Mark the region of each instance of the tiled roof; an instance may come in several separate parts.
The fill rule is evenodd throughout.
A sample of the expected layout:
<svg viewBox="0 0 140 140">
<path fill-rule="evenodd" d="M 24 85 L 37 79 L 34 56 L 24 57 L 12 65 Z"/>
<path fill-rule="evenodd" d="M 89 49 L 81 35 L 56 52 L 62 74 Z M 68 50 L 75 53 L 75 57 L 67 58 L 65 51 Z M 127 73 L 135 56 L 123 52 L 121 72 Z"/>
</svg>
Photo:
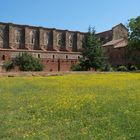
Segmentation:
<svg viewBox="0 0 140 140">
<path fill-rule="evenodd" d="M 123 38 L 120 39 L 116 40 L 114 40 L 110 41 L 104 44 L 103 47 L 110 46 L 114 46 L 114 48 L 116 48 L 125 47 L 127 44 L 127 40 Z"/>
</svg>

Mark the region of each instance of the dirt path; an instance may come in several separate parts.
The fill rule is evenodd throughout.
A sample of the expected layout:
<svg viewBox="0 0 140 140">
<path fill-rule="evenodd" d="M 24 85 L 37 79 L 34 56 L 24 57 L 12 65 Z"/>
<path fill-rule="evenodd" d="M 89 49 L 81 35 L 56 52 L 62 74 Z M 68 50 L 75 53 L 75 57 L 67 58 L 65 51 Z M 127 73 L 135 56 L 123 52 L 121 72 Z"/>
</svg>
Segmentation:
<svg viewBox="0 0 140 140">
<path fill-rule="evenodd" d="M 92 71 L 79 72 L 65 71 L 66 72 L 61 71 L 63 72 L 2 72 L 0 73 L 0 77 L 24 77 L 28 76 L 26 77 L 31 76 L 58 76 L 68 74 L 73 74 L 71 73 L 75 74 L 73 73 L 78 74 L 83 74 L 81 73 L 85 74 L 88 73 L 86 74 L 91 73 L 96 73 Z"/>
</svg>

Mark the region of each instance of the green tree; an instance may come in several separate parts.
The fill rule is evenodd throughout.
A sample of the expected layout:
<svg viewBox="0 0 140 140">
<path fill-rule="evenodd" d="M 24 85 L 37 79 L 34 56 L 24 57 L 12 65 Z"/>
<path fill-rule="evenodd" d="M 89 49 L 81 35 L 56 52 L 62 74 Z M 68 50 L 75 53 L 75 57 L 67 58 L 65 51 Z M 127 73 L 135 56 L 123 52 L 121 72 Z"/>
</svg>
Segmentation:
<svg viewBox="0 0 140 140">
<path fill-rule="evenodd" d="M 83 42 L 83 49 L 82 56 L 83 56 L 81 60 L 80 61 L 81 63 L 80 64 L 84 69 L 85 70 L 89 70 L 90 68 L 97 69 L 101 69 L 101 70 L 105 69 L 105 68 L 107 64 L 107 60 L 104 53 L 103 49 L 100 42 L 99 43 L 99 39 L 97 38 L 95 33 L 96 33 L 94 28 L 89 27 L 88 33 L 87 33 Z"/>
<path fill-rule="evenodd" d="M 128 44 L 127 48 L 128 56 L 130 59 L 131 60 L 140 68 L 140 16 L 136 17 L 138 18 L 134 18 L 130 19 L 128 24 L 129 32 Z"/>
<path fill-rule="evenodd" d="M 10 70 L 14 69 L 15 66 L 12 60 L 7 60 L 9 61 L 5 61 L 3 64 L 3 68 L 7 71 L 11 71 Z"/>
<path fill-rule="evenodd" d="M 23 54 L 19 54 L 15 59 L 16 60 L 14 60 L 16 65 L 20 67 L 18 68 L 22 71 L 42 71 L 43 69 L 43 65 L 38 58 L 34 58 L 31 54 L 25 53 L 21 53 Z"/>
</svg>

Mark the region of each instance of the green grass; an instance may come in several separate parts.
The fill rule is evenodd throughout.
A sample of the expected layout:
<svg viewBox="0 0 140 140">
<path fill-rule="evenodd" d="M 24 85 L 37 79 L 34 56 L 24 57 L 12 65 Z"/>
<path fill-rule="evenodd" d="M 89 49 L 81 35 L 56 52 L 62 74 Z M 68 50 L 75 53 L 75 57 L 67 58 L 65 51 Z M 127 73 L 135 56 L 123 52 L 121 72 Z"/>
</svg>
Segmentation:
<svg viewBox="0 0 140 140">
<path fill-rule="evenodd" d="M 23 140 L 21 139 L 30 140 L 140 140 L 140 74 L 121 73 L 123 74 L 115 73 L 111 74 L 74 74 L 62 76 L 44 77 L 24 77 L 4 78 L 0 78 L 0 140 Z"/>
</svg>

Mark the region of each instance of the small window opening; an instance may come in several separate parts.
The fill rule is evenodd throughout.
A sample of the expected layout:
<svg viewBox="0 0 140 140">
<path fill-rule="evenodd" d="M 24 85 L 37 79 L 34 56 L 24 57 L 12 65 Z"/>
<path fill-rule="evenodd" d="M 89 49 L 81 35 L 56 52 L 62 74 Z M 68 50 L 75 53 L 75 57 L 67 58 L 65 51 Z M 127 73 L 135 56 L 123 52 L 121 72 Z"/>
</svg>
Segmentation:
<svg viewBox="0 0 140 140">
<path fill-rule="evenodd" d="M 38 58 L 40 58 L 40 54 L 38 54 Z"/>
<path fill-rule="evenodd" d="M 2 60 L 5 60 L 5 55 L 3 55 L 2 58 Z"/>
</svg>

